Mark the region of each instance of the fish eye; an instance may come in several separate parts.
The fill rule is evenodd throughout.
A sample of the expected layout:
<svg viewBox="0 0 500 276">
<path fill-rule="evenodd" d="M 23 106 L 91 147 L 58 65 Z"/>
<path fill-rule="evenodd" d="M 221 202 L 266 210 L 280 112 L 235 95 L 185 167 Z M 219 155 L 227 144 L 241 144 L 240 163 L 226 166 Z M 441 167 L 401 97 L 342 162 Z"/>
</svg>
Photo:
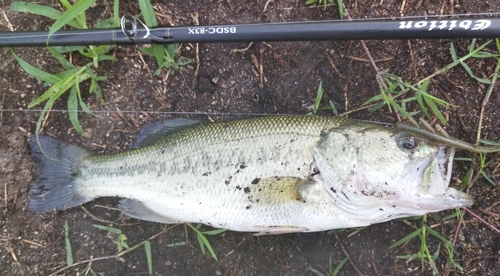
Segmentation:
<svg viewBox="0 0 500 276">
<path fill-rule="evenodd" d="M 418 147 L 419 143 L 419 141 L 417 137 L 410 135 L 406 134 L 400 136 L 397 142 L 398 142 L 398 146 L 402 149 L 408 150 L 412 150 Z"/>
</svg>

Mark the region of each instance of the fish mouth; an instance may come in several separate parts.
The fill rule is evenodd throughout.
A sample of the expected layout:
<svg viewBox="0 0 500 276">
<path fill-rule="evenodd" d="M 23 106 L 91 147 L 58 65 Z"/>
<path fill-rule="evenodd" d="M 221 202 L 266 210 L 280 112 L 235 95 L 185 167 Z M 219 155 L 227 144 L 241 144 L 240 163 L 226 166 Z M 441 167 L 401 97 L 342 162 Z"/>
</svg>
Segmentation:
<svg viewBox="0 0 500 276">
<path fill-rule="evenodd" d="M 467 194 L 452 187 L 448 187 L 451 180 L 453 162 L 455 151 L 455 147 L 447 147 L 441 144 L 424 171 L 423 176 L 422 187 L 427 195 L 441 200 L 442 207 L 451 208 L 456 208 L 467 207 L 473 204 L 474 200 L 472 196 Z"/>
</svg>

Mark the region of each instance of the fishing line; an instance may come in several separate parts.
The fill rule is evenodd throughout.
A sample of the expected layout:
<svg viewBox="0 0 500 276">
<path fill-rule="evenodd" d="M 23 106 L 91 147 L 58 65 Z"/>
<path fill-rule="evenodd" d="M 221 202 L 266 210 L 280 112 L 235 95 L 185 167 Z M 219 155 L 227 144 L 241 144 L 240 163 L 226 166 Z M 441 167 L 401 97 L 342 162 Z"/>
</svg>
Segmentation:
<svg viewBox="0 0 500 276">
<path fill-rule="evenodd" d="M 146 113 L 150 114 L 179 115 L 224 115 L 247 116 L 272 116 L 293 115 L 298 115 L 294 114 L 258 113 L 248 113 L 214 112 L 176 111 L 165 111 L 129 110 L 90 110 L 94 113 L 102 114 L 109 113 L 114 113 L 137 114 Z M 6 112 L 17 113 L 15 112 L 24 113 L 39 113 L 45 111 L 42 109 L 0 109 L 0 112 Z M 67 113 L 71 110 L 51 109 L 50 112 L 63 113 Z M 76 110 L 76 112 L 83 114 L 88 114 L 88 112 L 81 110 Z"/>
</svg>

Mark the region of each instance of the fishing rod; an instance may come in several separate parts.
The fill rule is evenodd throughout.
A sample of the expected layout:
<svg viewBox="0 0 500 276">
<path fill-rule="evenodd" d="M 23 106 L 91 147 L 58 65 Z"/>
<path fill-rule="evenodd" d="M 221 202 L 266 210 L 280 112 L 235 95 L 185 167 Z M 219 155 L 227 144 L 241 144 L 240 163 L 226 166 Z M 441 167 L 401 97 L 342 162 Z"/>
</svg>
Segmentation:
<svg viewBox="0 0 500 276">
<path fill-rule="evenodd" d="M 464 19 L 430 19 L 408 18 L 377 20 L 358 20 L 352 21 L 342 20 L 275 23 L 219 25 L 160 27 L 149 27 L 135 17 L 128 15 L 122 18 L 120 28 L 106 29 L 59 30 L 49 37 L 49 32 L 43 31 L 0 32 L 0 47 L 58 46 L 89 45 L 121 45 L 222 42 L 293 41 L 338 40 L 375 40 L 398 39 L 442 39 L 465 38 L 500 38 L 500 18 L 488 17 Z"/>
</svg>

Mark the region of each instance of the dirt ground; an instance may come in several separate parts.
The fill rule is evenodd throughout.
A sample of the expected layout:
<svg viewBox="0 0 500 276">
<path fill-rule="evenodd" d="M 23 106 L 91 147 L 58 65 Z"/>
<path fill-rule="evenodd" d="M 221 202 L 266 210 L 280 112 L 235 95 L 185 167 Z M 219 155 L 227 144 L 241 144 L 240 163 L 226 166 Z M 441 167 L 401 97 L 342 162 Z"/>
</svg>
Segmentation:
<svg viewBox="0 0 500 276">
<path fill-rule="evenodd" d="M 82 115 L 81 121 L 90 138 L 79 136 L 68 121 L 64 99 L 57 103 L 41 133 L 75 144 L 99 153 L 117 152 L 128 148 L 141 125 L 168 117 L 193 117 L 208 120 L 222 120 L 254 114 L 303 114 L 311 111 L 319 82 L 323 82 L 326 100 L 331 100 L 340 113 L 357 108 L 366 100 L 379 93 L 375 72 L 360 41 L 254 43 L 244 53 L 231 51 L 248 47 L 247 43 L 205 44 L 184 44 L 180 54 L 195 61 L 182 70 L 167 78 L 167 72 L 155 77 L 156 63 L 151 57 L 139 55 L 138 47 L 116 47 L 113 52 L 118 62 L 101 62 L 97 72 L 108 77 L 101 84 L 107 105 L 100 105 L 93 95 L 84 98 L 101 117 Z M 75 262 L 116 255 L 116 236 L 91 226 L 97 223 L 121 229 L 131 246 L 162 232 L 164 225 L 125 218 L 116 209 L 118 199 L 99 199 L 80 208 L 49 214 L 36 214 L 27 210 L 28 194 L 34 175 L 34 165 L 27 146 L 27 135 L 34 132 L 39 106 L 29 111 L 28 104 L 47 89 L 43 84 L 25 73 L 5 47 L 0 52 L 0 275 L 49 275 L 66 264 L 64 222 L 68 221 L 70 238 Z M 419 260 L 401 260 L 397 256 L 418 253 L 421 243 L 416 239 L 396 249 L 389 249 L 390 245 L 421 226 L 421 220 L 411 221 L 393 221 L 356 230 L 350 229 L 336 233 L 291 234 L 255 237 L 248 233 L 228 232 L 208 238 L 219 260 L 201 252 L 194 232 L 180 225 L 151 240 L 154 275 L 314 275 L 310 267 L 327 274 L 349 254 L 350 260 L 340 271 L 340 275 L 412 275 L 433 274 L 426 268 L 423 272 Z M 457 220 L 442 221 L 434 216 L 427 220 L 434 230 L 455 244 L 455 260 L 465 268 L 463 272 L 446 268 L 447 255 L 442 245 L 436 264 L 441 274 L 499 275 L 500 236 L 485 224 L 500 227 L 499 154 L 491 154 L 486 172 L 497 185 L 492 185 L 480 177 L 469 191 L 477 200 L 471 210 L 487 222 L 481 222 L 467 213 L 456 236 Z M 153 1 L 160 24 L 194 25 L 197 19 L 200 24 L 225 24 L 339 19 L 337 7 L 307 7 L 302 0 L 258 1 L 245 0 L 189 1 Z M 450 40 L 366 41 L 367 46 L 379 69 L 414 83 L 452 62 Z M 471 78 L 462 67 L 458 66 L 432 79 L 429 92 L 455 105 L 442 111 L 450 122 L 445 128 L 451 135 L 475 143 L 482 103 L 488 87 Z M 372 18 L 424 15 L 485 13 L 500 11 L 500 1 L 417 0 L 393 1 L 346 0 L 344 4 L 352 18 Z M 144 250 L 140 248 L 118 259 L 112 258 L 92 262 L 92 270 L 99 275 L 146 275 L 148 270 Z M 0 2 L 0 30 L 47 30 L 53 22 L 40 16 L 11 12 L 9 0 Z M 484 139 L 500 141 L 500 91 L 496 85 L 485 108 L 481 134 Z M 60 67 L 44 48 L 15 48 L 14 52 L 30 63 L 53 74 L 60 71 Z M 468 60 L 468 65 L 477 76 L 490 79 L 497 62 L 492 58 Z M 365 110 L 348 115 L 353 118 L 395 123 L 396 117 L 385 108 L 372 114 Z M 109 18 L 111 1 L 98 1 L 88 18 L 89 23 Z M 455 162 L 452 185 L 458 186 L 472 163 Z M 460 57 L 468 53 L 469 39 L 453 40 Z M 139 6 L 129 1 L 120 7 L 121 14 L 139 14 Z M 79 275 L 88 265 L 82 264 L 66 271 L 66 275 Z M 432 253 L 438 250 L 439 241 L 429 236 L 428 243 Z M 188 245 L 171 245 L 186 240 L 185 232 L 190 240 Z M 58 8 L 57 1 L 38 1 Z M 459 157 L 473 157 L 469 152 L 457 152 Z M 74 62 L 79 65 L 86 61 L 75 55 Z M 485 51 L 495 52 L 495 46 L 491 43 Z M 449 215 L 449 211 L 440 213 L 440 218 Z"/>
</svg>

